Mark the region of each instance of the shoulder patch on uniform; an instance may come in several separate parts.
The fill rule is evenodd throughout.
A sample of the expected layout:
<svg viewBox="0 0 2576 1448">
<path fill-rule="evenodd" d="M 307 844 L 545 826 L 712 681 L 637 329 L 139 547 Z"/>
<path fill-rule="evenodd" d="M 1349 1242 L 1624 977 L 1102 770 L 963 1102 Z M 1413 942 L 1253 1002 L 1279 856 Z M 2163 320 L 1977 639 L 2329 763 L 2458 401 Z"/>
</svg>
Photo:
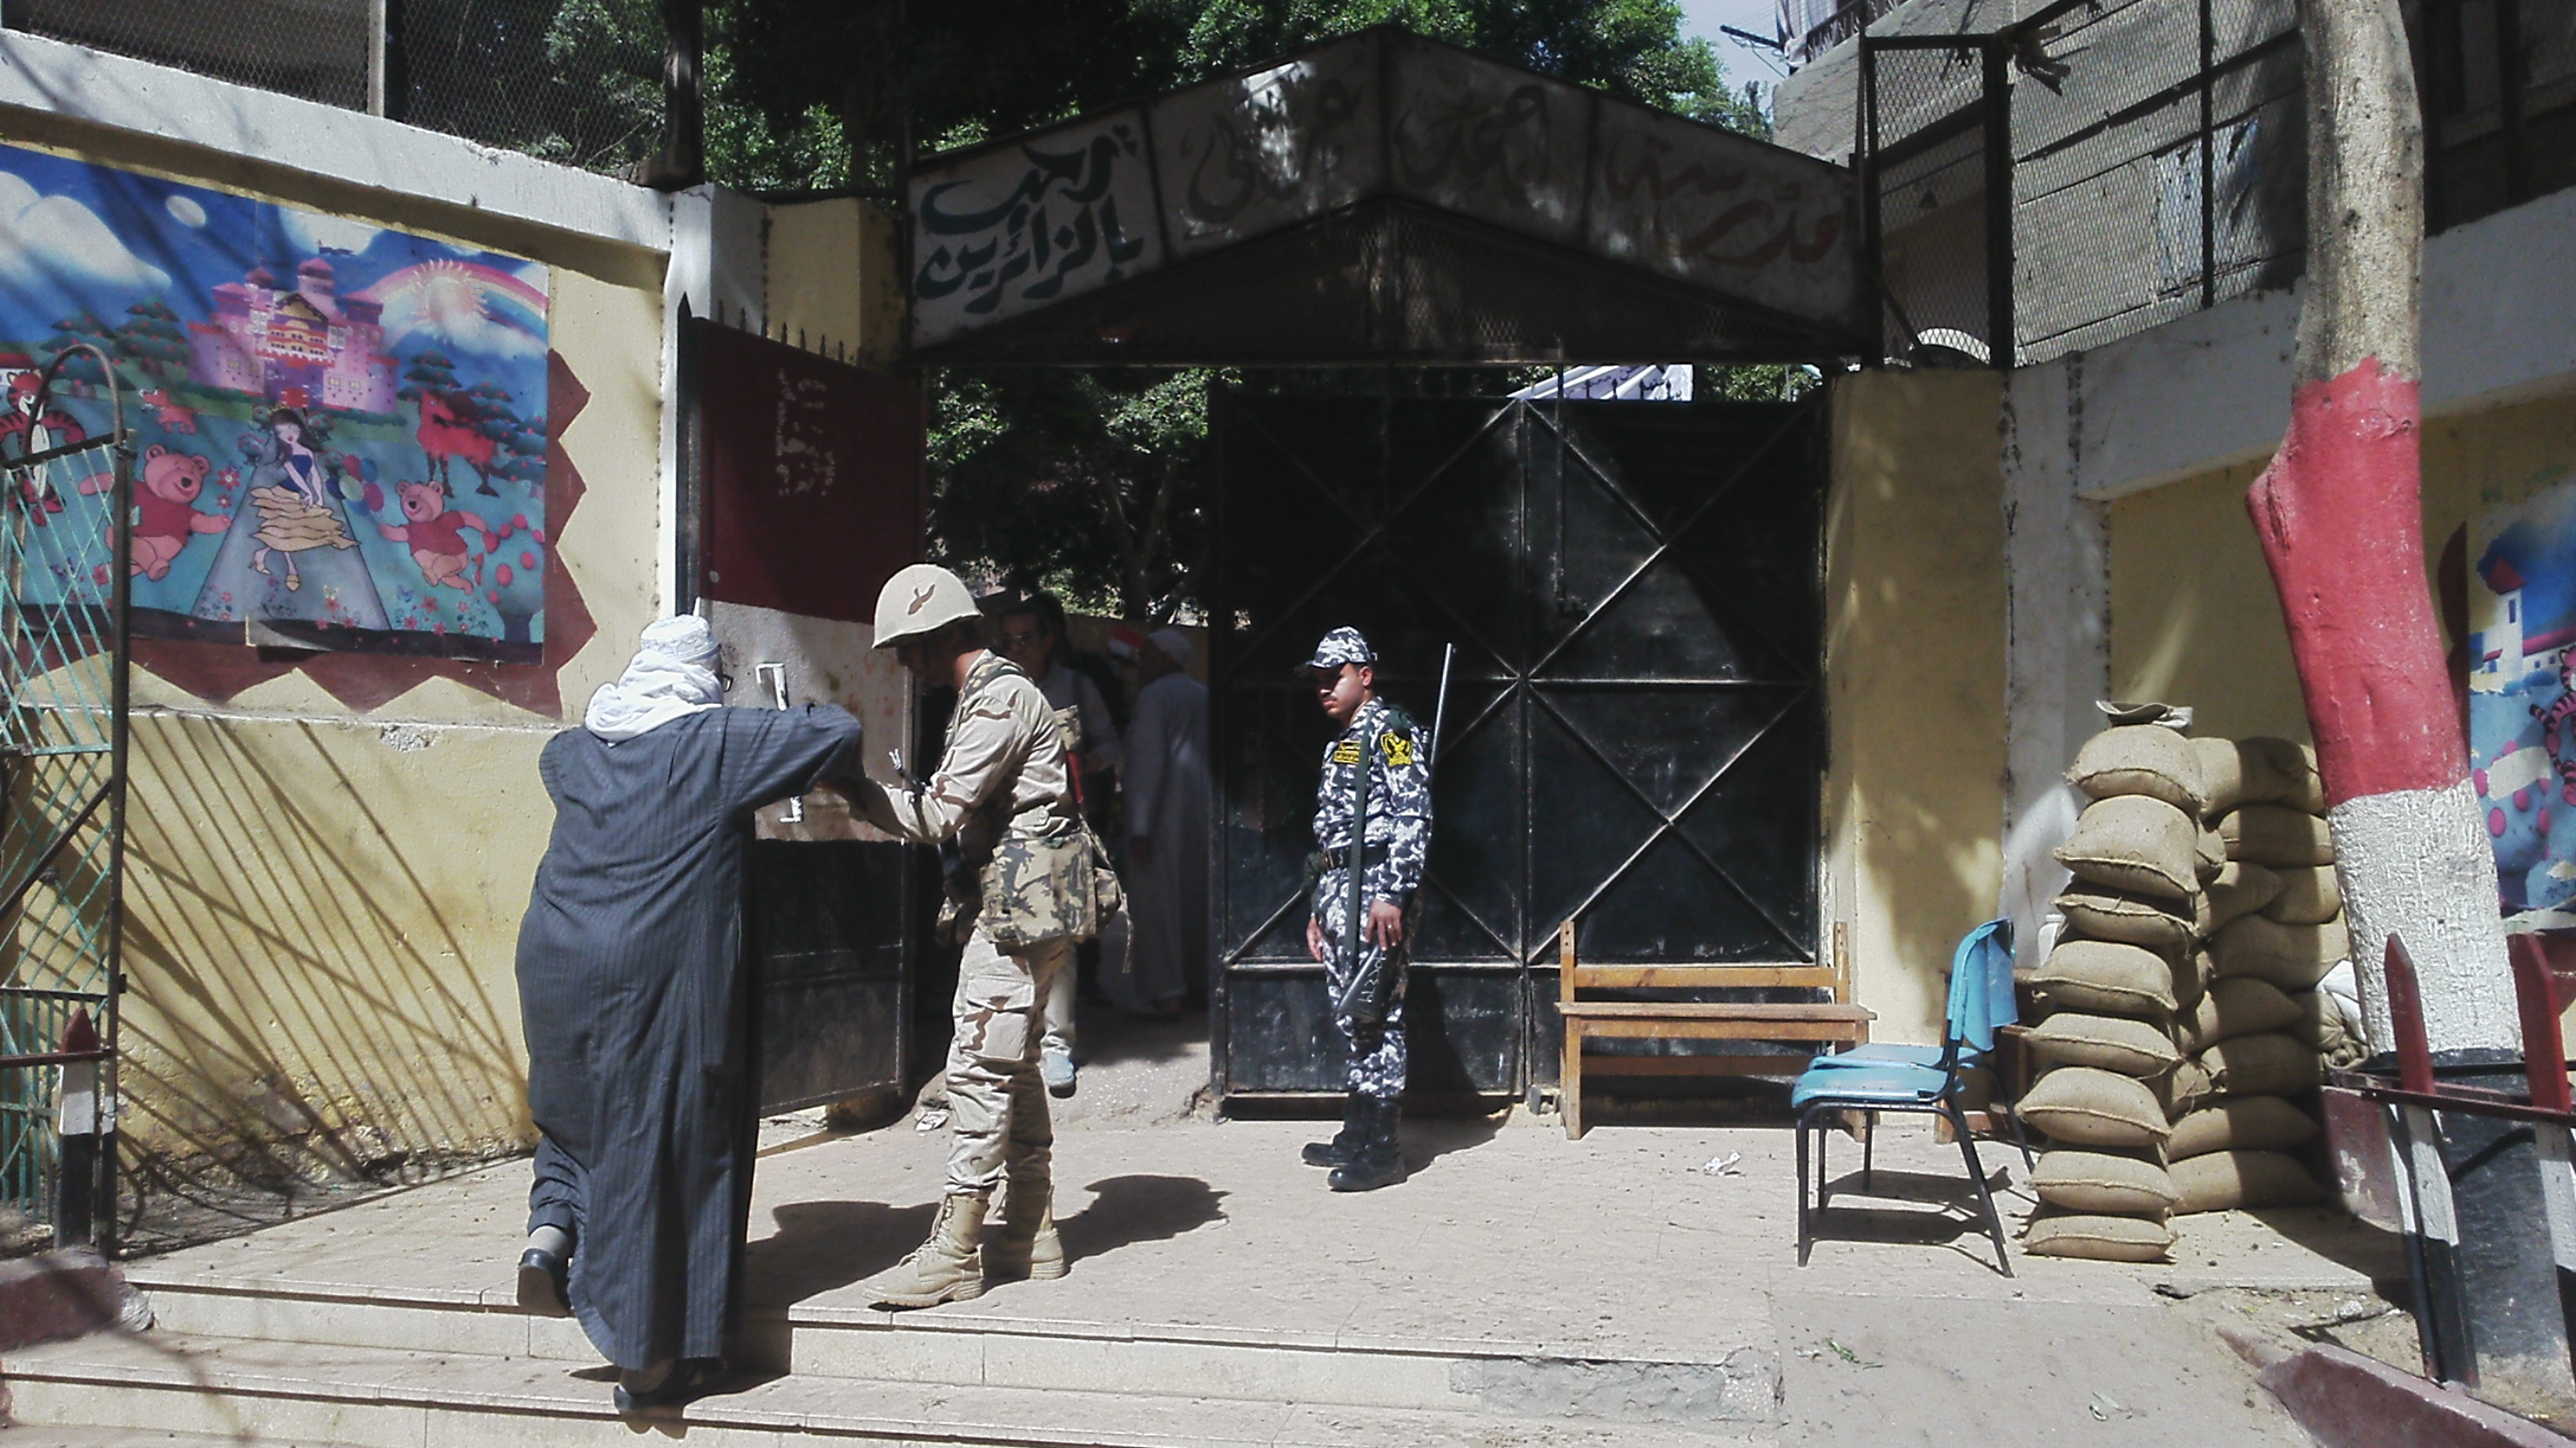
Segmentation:
<svg viewBox="0 0 2576 1448">
<path fill-rule="evenodd" d="M 1406 767 L 1411 765 L 1414 759 L 1414 744 L 1409 735 L 1390 730 L 1381 734 L 1379 742 L 1381 751 L 1388 764 L 1395 767 Z"/>
<path fill-rule="evenodd" d="M 1345 739 L 1336 743 L 1331 755 L 1331 762 L 1337 765 L 1354 765 L 1361 762 L 1362 752 L 1359 741 L 1351 739 Z"/>
</svg>

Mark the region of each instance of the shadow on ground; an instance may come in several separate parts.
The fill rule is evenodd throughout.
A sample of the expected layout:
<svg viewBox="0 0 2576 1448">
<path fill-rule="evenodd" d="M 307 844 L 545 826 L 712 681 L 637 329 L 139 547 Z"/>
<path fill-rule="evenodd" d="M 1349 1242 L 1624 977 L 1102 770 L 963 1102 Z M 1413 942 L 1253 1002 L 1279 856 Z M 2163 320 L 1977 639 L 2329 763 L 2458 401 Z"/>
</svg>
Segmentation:
<svg viewBox="0 0 2576 1448">
<path fill-rule="evenodd" d="M 1473 1118 L 1408 1118 L 1402 1121 L 1400 1138 L 1408 1174 L 1419 1174 L 1441 1157 L 1482 1146 L 1492 1141 L 1504 1126 L 1506 1115 L 1500 1112 Z"/>
<path fill-rule="evenodd" d="M 745 1300 L 752 1305 L 785 1307 L 860 1281 L 895 1265 L 926 1237 L 937 1210 L 935 1202 L 897 1208 L 879 1202 L 825 1201 L 784 1204 L 773 1210 L 777 1231 L 746 1246 L 744 1275 Z"/>
<path fill-rule="evenodd" d="M 1210 1024 L 1205 1012 L 1187 1012 L 1168 1022 L 1128 1015 L 1111 1007 L 1084 1004 L 1078 1017 L 1080 1035 L 1077 1057 L 1085 1066 L 1105 1066 L 1125 1062 L 1168 1062 L 1193 1054 L 1204 1055 Z"/>
<path fill-rule="evenodd" d="M 1080 1212 L 1058 1219 L 1069 1261 L 1079 1261 L 1143 1242 L 1168 1240 L 1226 1218 L 1221 1204 L 1227 1194 L 1192 1176 L 1131 1175 L 1103 1179 L 1086 1187 L 1095 1196 Z"/>
</svg>

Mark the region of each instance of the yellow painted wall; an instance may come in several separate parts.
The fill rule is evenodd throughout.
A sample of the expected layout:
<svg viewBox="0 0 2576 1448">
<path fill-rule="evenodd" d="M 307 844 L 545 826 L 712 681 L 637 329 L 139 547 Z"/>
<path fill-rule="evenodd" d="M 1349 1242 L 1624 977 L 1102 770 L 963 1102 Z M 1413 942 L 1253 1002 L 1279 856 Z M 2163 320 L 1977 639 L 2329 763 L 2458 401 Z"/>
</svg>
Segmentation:
<svg viewBox="0 0 2576 1448">
<path fill-rule="evenodd" d="M 2306 740 L 2308 727 L 2275 592 L 2244 506 L 2245 492 L 2265 464 L 2257 462 L 2204 474 L 2113 502 L 2110 508 L 2110 671 L 2115 697 L 2187 703 L 2196 708 L 2195 732 L 2237 736 L 2262 733 Z M 2428 578 L 2449 538 L 2477 512 L 2525 499 L 2576 472 L 2576 395 L 2557 395 L 2502 408 L 2453 413 L 2427 420 L 2423 432 L 2423 489 Z"/>
<path fill-rule="evenodd" d="M 819 351 L 838 352 L 833 344 L 848 344 L 851 360 L 882 366 L 900 355 L 905 304 L 894 225 L 881 206 L 854 198 L 776 204 L 768 209 L 765 267 L 769 325 Z"/>
<path fill-rule="evenodd" d="M 361 715 L 295 672 L 214 703 L 139 669 L 134 681 L 122 1121 L 129 1152 L 185 1176 L 211 1160 L 256 1183 L 319 1162 L 353 1168 L 398 1152 L 419 1161 L 521 1146 L 529 1139 L 513 960 L 518 921 L 552 822 L 536 755 L 563 722 L 435 678 Z M 550 537 L 598 631 L 556 678 L 567 714 L 622 669 L 637 633 L 655 614 L 663 256 L 231 159 L 212 166 L 195 152 L 40 119 L 6 140 L 526 256 L 551 266 L 550 342 L 589 396 L 559 439 L 586 492 Z M 311 1156 L 276 1152 L 282 1138 L 297 1139 Z"/>
<path fill-rule="evenodd" d="M 2004 537 L 1997 429 L 2000 379 L 1988 371 L 1870 371 L 1838 379 L 1833 396 L 1832 480 L 1827 523 L 1827 658 L 1831 743 L 1825 810 L 1828 918 L 1847 929 L 1858 1000 L 1879 1013 L 1873 1034 L 1883 1040 L 1938 1042 L 1950 955 L 1961 934 L 1992 915 L 2000 889 L 2005 741 Z"/>
</svg>

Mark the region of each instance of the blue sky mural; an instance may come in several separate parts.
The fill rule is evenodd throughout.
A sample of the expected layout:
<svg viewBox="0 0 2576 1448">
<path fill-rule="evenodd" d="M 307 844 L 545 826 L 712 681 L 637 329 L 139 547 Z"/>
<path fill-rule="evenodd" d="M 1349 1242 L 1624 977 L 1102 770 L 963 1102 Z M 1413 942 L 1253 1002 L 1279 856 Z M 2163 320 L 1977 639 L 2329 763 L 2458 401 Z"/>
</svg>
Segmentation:
<svg viewBox="0 0 2576 1448">
<path fill-rule="evenodd" d="M 544 625 L 548 269 L 520 258 L 0 145 L 0 377 L 12 404 L 0 423 L 0 451 L 13 454 L 109 430 L 106 376 L 74 343 L 106 353 L 123 388 L 137 456 L 133 569 L 138 628 L 157 635 L 242 640 L 245 622 L 314 646 L 536 662 Z M 37 407 L 35 371 L 68 354 L 56 391 Z M 41 514 L 92 479 L 48 477 Z M 66 575 L 98 572 L 107 556 L 100 536 L 95 559 L 67 561 Z"/>
</svg>

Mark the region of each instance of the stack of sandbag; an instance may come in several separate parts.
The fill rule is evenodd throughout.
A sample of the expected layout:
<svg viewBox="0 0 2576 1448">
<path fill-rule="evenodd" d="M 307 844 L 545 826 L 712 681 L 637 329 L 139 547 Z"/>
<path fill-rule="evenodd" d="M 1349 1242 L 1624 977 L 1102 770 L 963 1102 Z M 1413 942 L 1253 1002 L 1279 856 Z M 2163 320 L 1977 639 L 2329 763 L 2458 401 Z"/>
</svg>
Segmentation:
<svg viewBox="0 0 2576 1448">
<path fill-rule="evenodd" d="M 2036 1255 L 2132 1261 L 2159 1260 L 2174 1242 L 2167 1219 L 2182 1199 L 2165 1162 L 2172 1118 L 2209 1089 L 2174 1036 L 2175 1019 L 2201 994 L 2197 950 L 2208 930 L 2205 882 L 2225 865 L 2218 837 L 2202 827 L 2206 801 L 2196 752 L 2181 732 L 2155 723 L 2111 727 L 2086 743 L 2069 777 L 2090 800 L 2056 857 L 2075 878 L 2056 902 L 2065 926 L 2033 982 L 2044 1011 L 2027 1041 L 2043 1072 L 2015 1107 L 2022 1120 L 2049 1138 L 2031 1184 L 2044 1205 L 2032 1220 L 2024 1249 Z"/>
<path fill-rule="evenodd" d="M 2207 888 L 2205 983 L 2196 1000 L 2177 1003 L 2175 1042 L 2207 1079 L 2207 1097 L 2180 1105 L 2166 1149 L 2179 1212 L 2300 1205 L 2324 1201 L 2325 1189 L 2295 1152 L 2319 1133 L 2309 1104 L 2328 1064 L 2349 1065 L 2363 1054 L 2340 1009 L 2318 984 L 2351 954 L 2314 756 L 2287 739 L 2192 739 L 2204 791 L 2204 819 L 2222 841 L 2227 862 Z"/>
</svg>

